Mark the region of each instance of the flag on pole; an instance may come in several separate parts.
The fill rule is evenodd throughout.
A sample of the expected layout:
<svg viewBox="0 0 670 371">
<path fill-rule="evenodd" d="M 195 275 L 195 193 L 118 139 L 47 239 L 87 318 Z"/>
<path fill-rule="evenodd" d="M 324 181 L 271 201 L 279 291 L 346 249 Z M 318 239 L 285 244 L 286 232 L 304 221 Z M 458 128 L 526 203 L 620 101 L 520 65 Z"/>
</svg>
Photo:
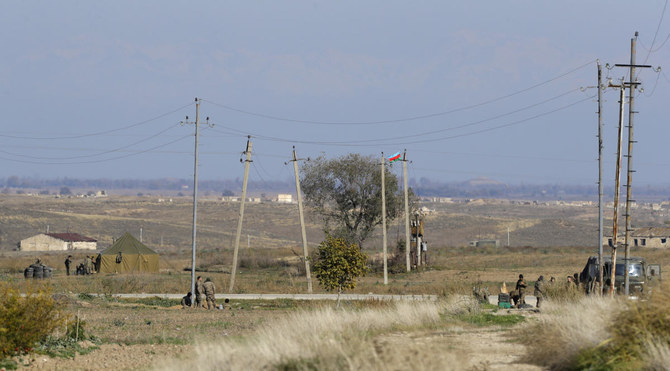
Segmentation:
<svg viewBox="0 0 670 371">
<path fill-rule="evenodd" d="M 401 157 L 401 156 L 400 152 L 398 152 L 393 155 L 389 157 L 388 158 L 389 162 L 392 163 L 395 161 L 399 160 Z"/>
</svg>

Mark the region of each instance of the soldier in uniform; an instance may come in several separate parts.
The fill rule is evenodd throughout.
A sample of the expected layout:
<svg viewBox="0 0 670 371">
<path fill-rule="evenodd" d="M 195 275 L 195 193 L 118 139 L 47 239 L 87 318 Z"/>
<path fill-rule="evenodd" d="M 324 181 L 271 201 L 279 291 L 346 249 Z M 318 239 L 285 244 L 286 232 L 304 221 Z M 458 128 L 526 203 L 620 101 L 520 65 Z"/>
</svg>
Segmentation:
<svg viewBox="0 0 670 371">
<path fill-rule="evenodd" d="M 516 291 L 518 292 L 519 298 L 518 302 L 517 307 L 518 308 L 525 304 L 525 290 L 527 286 L 527 285 L 522 274 L 520 274 L 518 280 L 516 284 Z"/>
<path fill-rule="evenodd" d="M 204 296 L 204 290 L 203 286 L 202 277 L 198 276 L 196 281 L 195 284 L 195 308 L 199 308 L 203 306 L 202 299 L 203 294 Z"/>
<path fill-rule="evenodd" d="M 536 296 L 537 300 L 536 307 L 539 308 L 543 299 L 545 294 L 544 285 L 544 278 L 541 274 L 535 283 L 534 288 L 534 295 Z"/>
<path fill-rule="evenodd" d="M 64 263 L 66 268 L 66 275 L 69 276 L 70 274 L 70 266 L 72 262 L 72 255 L 68 255 Z"/>
<path fill-rule="evenodd" d="M 92 265 L 91 260 L 89 256 L 86 256 L 83 262 L 84 266 L 84 272 L 87 276 L 88 275 L 92 274 Z"/>
<path fill-rule="evenodd" d="M 206 300 L 208 309 L 210 310 L 214 309 L 216 305 L 215 298 L 215 287 L 214 283 L 209 279 L 211 278 L 207 278 L 204 283 L 203 286 L 204 291 L 206 296 Z"/>
</svg>

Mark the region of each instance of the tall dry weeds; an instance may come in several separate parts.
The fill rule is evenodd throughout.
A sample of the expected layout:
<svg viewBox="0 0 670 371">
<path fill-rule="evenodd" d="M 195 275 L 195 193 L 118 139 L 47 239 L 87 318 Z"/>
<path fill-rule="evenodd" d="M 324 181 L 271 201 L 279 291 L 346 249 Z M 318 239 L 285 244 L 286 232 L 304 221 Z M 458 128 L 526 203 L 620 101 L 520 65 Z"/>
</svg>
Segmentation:
<svg viewBox="0 0 670 371">
<path fill-rule="evenodd" d="M 592 296 L 588 296 L 576 301 L 548 302 L 543 309 L 543 315 L 538 317 L 536 321 L 530 324 L 523 329 L 519 337 L 521 342 L 527 346 L 528 352 L 526 361 L 557 370 L 569 368 L 580 352 L 597 346 L 610 338 L 609 325 L 614 317 L 624 309 L 624 305 L 621 299 L 614 300 Z"/>
<path fill-rule="evenodd" d="M 420 355 L 422 350 L 408 338 L 397 350 L 380 347 L 375 336 L 387 332 L 429 327 L 437 324 L 445 311 L 467 311 L 464 307 L 477 304 L 470 301 L 450 302 L 401 302 L 373 308 L 337 310 L 331 307 L 325 307 L 312 311 L 298 311 L 280 321 L 266 325 L 250 338 L 240 339 L 224 339 L 220 342 L 196 346 L 197 362 L 190 364 L 200 370 L 219 369 L 241 370 L 282 369 L 356 370 L 361 369 L 381 370 L 392 369 L 441 369 L 457 361 L 458 355 L 438 352 L 423 357 L 410 355 Z M 169 369 L 180 369 L 184 364 L 172 364 L 164 368 Z"/>
</svg>

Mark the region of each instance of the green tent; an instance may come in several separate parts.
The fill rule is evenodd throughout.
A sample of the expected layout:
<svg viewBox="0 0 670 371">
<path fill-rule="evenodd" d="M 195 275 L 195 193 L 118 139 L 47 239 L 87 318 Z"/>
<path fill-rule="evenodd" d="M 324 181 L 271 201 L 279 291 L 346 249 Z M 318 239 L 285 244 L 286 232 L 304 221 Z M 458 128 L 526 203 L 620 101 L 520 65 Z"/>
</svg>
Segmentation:
<svg viewBox="0 0 670 371">
<path fill-rule="evenodd" d="M 97 268 L 99 273 L 118 273 L 159 272 L 159 257 L 158 253 L 148 247 L 126 232 L 122 237 L 116 240 L 114 244 L 99 254 L 98 259 L 99 263 Z"/>
</svg>

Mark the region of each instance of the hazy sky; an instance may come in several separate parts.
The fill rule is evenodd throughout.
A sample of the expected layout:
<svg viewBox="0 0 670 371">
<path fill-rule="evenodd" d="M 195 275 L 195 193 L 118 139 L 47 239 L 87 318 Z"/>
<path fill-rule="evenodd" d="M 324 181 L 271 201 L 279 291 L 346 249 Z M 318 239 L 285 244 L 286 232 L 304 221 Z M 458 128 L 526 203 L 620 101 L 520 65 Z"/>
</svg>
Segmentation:
<svg viewBox="0 0 670 371">
<path fill-rule="evenodd" d="M 483 176 L 510 183 L 594 184 L 597 179 L 597 90 L 579 88 L 596 85 L 596 58 L 604 64 L 629 63 L 631 38 L 639 31 L 637 61 L 670 70 L 670 41 L 670 10 L 663 16 L 666 1 L 424 1 L 114 1 L 0 1 L 0 177 L 21 176 L 95 178 L 193 177 L 194 125 L 179 126 L 184 117 L 195 118 L 194 97 L 202 98 L 201 119 L 209 116 L 214 128 L 201 127 L 200 179 L 242 178 L 243 168 L 239 161 L 248 135 L 253 135 L 253 163 L 250 179 L 260 181 L 292 179 L 292 167 L 285 165 L 295 144 L 299 157 L 337 156 L 350 152 L 387 156 L 407 148 L 410 177 L 453 182 Z M 649 69 L 638 74 L 645 91 L 636 93 L 634 184 L 670 183 L 670 160 L 668 156 L 670 91 L 670 72 L 657 73 Z M 619 92 L 609 89 L 604 92 L 605 148 L 605 184 L 613 185 Z M 603 73 L 617 81 L 628 72 L 616 67 Z"/>
</svg>

